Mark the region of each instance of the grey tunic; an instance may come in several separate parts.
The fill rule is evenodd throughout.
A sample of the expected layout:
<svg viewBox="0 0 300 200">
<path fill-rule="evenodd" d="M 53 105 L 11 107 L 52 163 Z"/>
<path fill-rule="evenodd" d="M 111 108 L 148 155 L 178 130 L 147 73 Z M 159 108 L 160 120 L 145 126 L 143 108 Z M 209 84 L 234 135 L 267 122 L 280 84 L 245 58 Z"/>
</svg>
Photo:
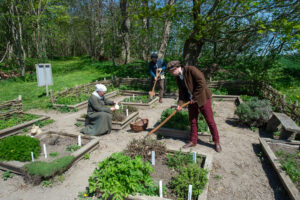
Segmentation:
<svg viewBox="0 0 300 200">
<path fill-rule="evenodd" d="M 114 101 L 106 100 L 104 96 L 102 100 L 98 98 L 94 95 L 91 95 L 88 101 L 88 105 L 86 121 L 85 128 L 81 129 L 81 133 L 90 135 L 95 136 L 103 135 L 103 134 L 112 132 L 111 131 L 112 123 L 112 115 L 110 110 L 111 109 L 104 106 L 107 105 L 114 105 Z"/>
</svg>

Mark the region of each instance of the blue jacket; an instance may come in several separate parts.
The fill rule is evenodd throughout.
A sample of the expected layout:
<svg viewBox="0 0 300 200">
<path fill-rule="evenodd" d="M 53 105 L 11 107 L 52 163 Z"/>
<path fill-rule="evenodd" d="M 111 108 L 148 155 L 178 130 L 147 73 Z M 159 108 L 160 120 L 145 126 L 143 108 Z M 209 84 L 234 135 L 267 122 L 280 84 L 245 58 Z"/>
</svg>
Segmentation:
<svg viewBox="0 0 300 200">
<path fill-rule="evenodd" d="M 155 64 L 152 60 L 149 64 L 149 71 L 151 76 L 154 77 L 156 76 L 156 69 L 158 68 L 162 68 L 161 76 L 163 73 L 164 75 L 164 70 L 166 69 L 166 65 L 164 61 L 160 59 L 159 58 Z"/>
</svg>

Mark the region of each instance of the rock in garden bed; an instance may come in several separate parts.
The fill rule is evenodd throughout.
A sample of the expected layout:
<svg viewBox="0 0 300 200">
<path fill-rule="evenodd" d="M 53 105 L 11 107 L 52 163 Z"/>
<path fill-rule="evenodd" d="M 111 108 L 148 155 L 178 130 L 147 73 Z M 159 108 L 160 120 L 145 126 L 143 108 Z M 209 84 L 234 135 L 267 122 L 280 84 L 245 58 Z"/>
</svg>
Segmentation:
<svg viewBox="0 0 300 200">
<path fill-rule="evenodd" d="M 78 135 L 66 133 L 47 132 L 37 136 L 34 138 L 26 135 L 18 136 L 11 136 L 4 139 L 0 140 L 0 168 L 4 170 L 10 170 L 10 171 L 24 176 L 26 182 L 38 184 L 43 180 L 49 179 L 58 174 L 62 173 L 71 167 L 73 163 L 79 159 L 85 154 L 97 147 L 99 142 L 96 137 L 88 136 L 81 136 L 81 146 L 78 146 Z M 47 158 L 45 158 L 45 154 L 44 143 L 45 145 Z"/>
<path fill-rule="evenodd" d="M 209 172 L 211 165 L 211 156 L 202 154 L 198 152 L 194 156 L 191 152 L 171 151 L 166 149 L 165 145 L 155 140 L 150 139 L 144 140 L 144 139 L 131 141 L 124 152 L 115 153 L 103 161 L 98 163 L 97 167 L 89 179 L 89 186 L 85 192 L 79 193 L 79 198 L 95 198 L 108 199 L 112 198 L 121 199 L 151 199 L 151 196 L 159 197 L 159 181 L 161 180 L 163 184 L 163 197 L 169 199 L 187 199 L 188 193 L 188 184 L 193 185 L 193 192 L 192 199 L 206 199 L 207 186 L 209 177 Z M 153 165 L 152 151 L 155 151 L 155 165 Z M 194 164 L 194 158 L 197 160 Z"/>
</svg>

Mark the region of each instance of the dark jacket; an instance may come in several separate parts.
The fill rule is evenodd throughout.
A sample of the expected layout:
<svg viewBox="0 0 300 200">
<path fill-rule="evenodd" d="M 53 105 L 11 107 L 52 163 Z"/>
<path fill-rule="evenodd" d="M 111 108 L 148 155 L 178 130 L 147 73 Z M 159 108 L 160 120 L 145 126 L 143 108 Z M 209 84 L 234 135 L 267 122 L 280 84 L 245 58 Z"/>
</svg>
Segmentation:
<svg viewBox="0 0 300 200">
<path fill-rule="evenodd" d="M 203 74 L 199 69 L 194 66 L 184 66 L 183 76 L 184 78 L 184 82 L 187 89 L 192 95 L 192 99 L 197 102 L 197 103 L 199 107 L 203 106 L 206 102 L 207 99 L 211 98 L 212 94 L 210 90 L 206 85 L 206 81 Z M 179 89 L 179 102 L 178 100 L 179 105 L 182 105 L 184 101 L 188 100 L 186 97 L 187 92 L 184 88 L 180 82 L 180 77 L 176 77 L 177 84 Z"/>
<path fill-rule="evenodd" d="M 160 59 L 159 58 L 155 64 L 152 60 L 149 64 L 149 71 L 152 77 L 154 78 L 156 75 L 156 69 L 158 68 L 162 68 L 161 76 L 163 73 L 164 75 L 164 70 L 166 69 L 166 65 L 164 61 Z"/>
<path fill-rule="evenodd" d="M 104 112 L 111 113 L 111 112 L 110 108 L 105 107 L 105 105 L 114 105 L 114 102 L 109 100 L 107 100 L 103 95 L 103 99 L 99 99 L 95 96 L 92 94 L 89 99 L 88 102 L 88 107 L 87 112 L 88 116 L 91 115 L 96 112 Z"/>
</svg>

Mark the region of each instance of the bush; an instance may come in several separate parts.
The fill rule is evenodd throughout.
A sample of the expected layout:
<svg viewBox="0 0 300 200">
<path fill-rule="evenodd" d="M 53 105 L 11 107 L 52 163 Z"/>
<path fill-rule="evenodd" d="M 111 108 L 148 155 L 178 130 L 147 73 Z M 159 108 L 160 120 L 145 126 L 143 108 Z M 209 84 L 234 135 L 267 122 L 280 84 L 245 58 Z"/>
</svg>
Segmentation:
<svg viewBox="0 0 300 200">
<path fill-rule="evenodd" d="M 130 194 L 134 194 L 139 193 L 149 195 L 155 195 L 158 191 L 158 187 L 154 185 L 153 179 L 149 174 L 154 171 L 149 162 L 144 163 L 141 157 L 138 156 L 132 159 L 128 156 L 123 155 L 123 153 L 113 153 L 110 157 L 99 163 L 97 168 L 94 171 L 92 175 L 89 179 L 89 196 L 97 195 L 96 196 L 102 199 L 108 199 L 110 196 L 113 199 L 122 199 Z"/>
<path fill-rule="evenodd" d="M 181 111 L 176 113 L 163 127 L 170 128 L 172 128 L 182 130 L 190 130 L 190 123 L 189 118 L 188 111 L 184 110 Z M 199 112 L 198 125 L 198 131 L 203 132 L 207 130 L 208 128 L 207 124 L 204 119 L 203 115 L 200 113 Z M 167 109 L 163 111 L 161 115 L 161 122 L 167 118 L 175 109 Z"/>
<path fill-rule="evenodd" d="M 168 154 L 167 157 L 167 164 L 169 168 L 172 168 L 179 169 L 183 167 L 187 167 L 189 165 L 194 163 L 193 156 L 193 154 L 191 152 L 187 153 L 182 153 L 181 150 L 179 151 L 177 151 L 173 154 Z M 196 159 L 197 163 L 201 163 L 202 161 L 202 157 L 198 155 Z"/>
<path fill-rule="evenodd" d="M 244 124 L 248 125 L 251 127 L 260 127 L 266 123 L 270 118 L 272 113 L 272 109 L 270 104 L 269 101 L 265 100 L 259 100 L 259 99 L 255 97 L 250 99 L 244 103 L 240 104 L 235 112 L 235 113 L 239 118 L 240 122 Z"/>
<path fill-rule="evenodd" d="M 31 161 L 31 152 L 33 152 L 35 158 L 36 158 L 40 155 L 41 149 L 40 142 L 38 139 L 29 137 L 30 136 L 12 136 L 5 138 L 0 141 L 0 159 L 8 161 L 13 160 L 25 162 L 23 161 Z"/>
<path fill-rule="evenodd" d="M 180 200 L 187 199 L 188 195 L 188 186 L 192 184 L 192 199 L 197 199 L 199 194 L 201 194 L 204 188 L 208 181 L 207 176 L 208 171 L 202 168 L 195 164 L 191 164 L 184 168 L 180 168 L 178 175 L 172 178 L 170 182 L 170 186 L 173 190 L 177 196 L 177 199 Z"/>
</svg>

